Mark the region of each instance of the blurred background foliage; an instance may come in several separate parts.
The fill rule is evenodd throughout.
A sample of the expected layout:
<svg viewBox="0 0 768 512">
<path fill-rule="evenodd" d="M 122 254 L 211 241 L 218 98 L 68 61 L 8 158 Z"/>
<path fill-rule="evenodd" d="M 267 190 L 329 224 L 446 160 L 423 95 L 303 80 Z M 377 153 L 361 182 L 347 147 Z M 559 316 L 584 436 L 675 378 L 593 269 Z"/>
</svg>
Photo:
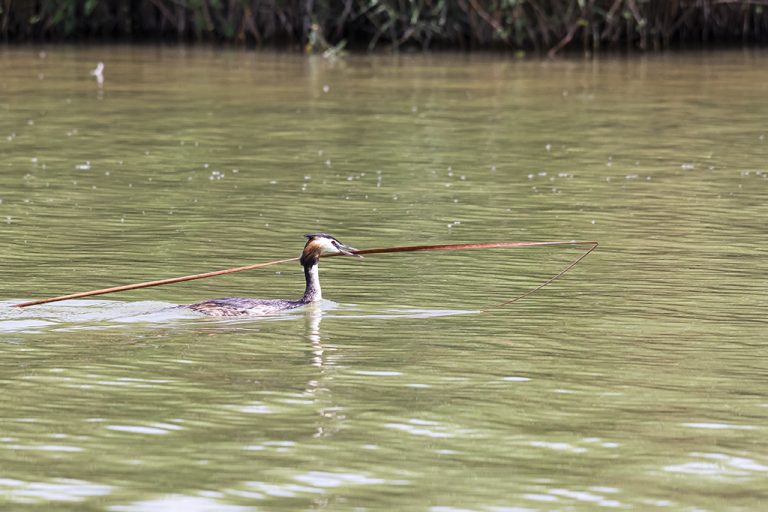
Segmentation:
<svg viewBox="0 0 768 512">
<path fill-rule="evenodd" d="M 768 0 L 0 0 L 0 36 L 6 41 L 146 41 L 215 42 L 258 46 L 265 45 L 316 51 L 324 51 L 345 46 L 358 50 L 389 49 L 508 49 L 555 53 L 565 49 L 592 52 L 607 48 L 658 50 L 675 46 L 768 43 Z"/>
</svg>

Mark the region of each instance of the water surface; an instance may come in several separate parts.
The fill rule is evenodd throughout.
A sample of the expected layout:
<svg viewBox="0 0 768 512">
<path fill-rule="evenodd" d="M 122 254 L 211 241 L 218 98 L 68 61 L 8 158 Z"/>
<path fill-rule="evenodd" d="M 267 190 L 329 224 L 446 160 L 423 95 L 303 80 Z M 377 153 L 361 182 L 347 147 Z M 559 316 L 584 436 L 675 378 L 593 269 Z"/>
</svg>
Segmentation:
<svg viewBox="0 0 768 512">
<path fill-rule="evenodd" d="M 743 52 L 548 62 L 466 55 L 350 57 L 335 61 L 282 54 L 182 49 L 49 47 L 0 50 L 0 378 L 0 499 L 7 508 L 31 510 L 412 510 L 760 510 L 766 501 L 768 400 L 766 349 L 768 182 L 768 52 Z M 325 231 L 356 247 L 511 240 L 599 239 L 601 247 L 561 280 L 522 301 L 484 314 L 478 311 L 524 292 L 555 274 L 580 253 L 576 248 L 537 248 L 336 258 L 321 263 L 325 302 L 315 308 L 266 319 L 206 319 L 173 306 L 217 296 L 299 297 L 303 289 L 301 270 L 296 263 L 230 276 L 20 310 L 9 306 L 21 300 L 217 269 L 297 255 L 305 232 Z M 89 74 L 99 60 L 105 62 L 103 85 Z"/>
</svg>

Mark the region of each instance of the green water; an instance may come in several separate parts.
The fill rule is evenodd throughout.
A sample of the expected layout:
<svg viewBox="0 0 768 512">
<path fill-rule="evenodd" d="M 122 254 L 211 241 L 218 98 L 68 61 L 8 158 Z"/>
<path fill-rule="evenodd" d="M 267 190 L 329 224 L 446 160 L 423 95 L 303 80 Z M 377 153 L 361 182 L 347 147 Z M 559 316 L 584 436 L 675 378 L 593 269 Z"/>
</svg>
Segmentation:
<svg viewBox="0 0 768 512">
<path fill-rule="evenodd" d="M 49 47 L 0 49 L 0 504 L 7 510 L 210 511 L 283 510 L 584 511 L 608 509 L 710 511 L 764 509 L 768 504 L 768 364 L 766 307 L 768 303 L 768 52 L 748 52 L 545 62 L 467 55 L 349 57 L 335 62 L 292 55 L 183 49 Z M 581 252 L 573 248 L 533 248 L 329 259 L 321 264 L 325 302 L 316 308 L 270 319 L 216 320 L 168 307 L 218 296 L 299 297 L 304 287 L 297 263 L 223 277 L 25 309 L 8 307 L 21 300 L 225 268 L 298 255 L 306 232 L 325 231 L 356 247 L 507 240 L 598 240 L 602 246 L 562 279 L 520 302 L 482 315 L 477 310 L 515 297 L 556 273 Z M 103 85 L 88 72 L 105 61 Z"/>
</svg>

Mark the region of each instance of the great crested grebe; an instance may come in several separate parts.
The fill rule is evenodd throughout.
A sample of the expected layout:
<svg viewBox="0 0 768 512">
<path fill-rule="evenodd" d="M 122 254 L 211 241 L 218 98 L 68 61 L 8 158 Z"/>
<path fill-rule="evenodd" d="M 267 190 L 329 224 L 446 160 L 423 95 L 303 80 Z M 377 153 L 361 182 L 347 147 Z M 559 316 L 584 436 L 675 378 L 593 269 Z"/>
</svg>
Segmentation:
<svg viewBox="0 0 768 512">
<path fill-rule="evenodd" d="M 308 304 L 322 299 L 318 266 L 320 255 L 337 254 L 362 257 L 354 253 L 355 249 L 345 245 L 331 235 L 323 233 L 315 233 L 304 235 L 308 239 L 299 261 L 304 268 L 306 283 L 304 295 L 299 300 L 240 298 L 219 298 L 182 306 L 207 315 L 216 317 L 269 315 L 298 308 Z"/>
</svg>

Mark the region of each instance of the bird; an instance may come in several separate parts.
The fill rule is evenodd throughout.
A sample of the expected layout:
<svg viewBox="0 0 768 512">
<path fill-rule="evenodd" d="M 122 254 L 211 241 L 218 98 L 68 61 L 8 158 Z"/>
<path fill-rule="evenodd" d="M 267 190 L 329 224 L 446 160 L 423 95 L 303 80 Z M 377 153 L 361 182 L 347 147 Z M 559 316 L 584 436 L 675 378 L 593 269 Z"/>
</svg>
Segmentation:
<svg viewBox="0 0 768 512">
<path fill-rule="evenodd" d="M 307 240 L 299 260 L 304 269 L 306 284 L 305 292 L 301 298 L 296 300 L 282 299 L 264 299 L 235 297 L 211 299 L 197 303 L 181 306 L 206 315 L 215 317 L 260 316 L 270 315 L 296 309 L 321 300 L 322 295 L 319 277 L 319 258 L 324 255 L 341 255 L 363 257 L 355 253 L 358 249 L 345 245 L 333 236 L 326 233 L 312 233 L 305 235 Z"/>
<path fill-rule="evenodd" d="M 97 67 L 90 72 L 91 76 L 95 77 L 99 86 L 103 85 L 104 77 L 103 73 L 105 66 L 103 62 L 98 62 Z"/>
</svg>

